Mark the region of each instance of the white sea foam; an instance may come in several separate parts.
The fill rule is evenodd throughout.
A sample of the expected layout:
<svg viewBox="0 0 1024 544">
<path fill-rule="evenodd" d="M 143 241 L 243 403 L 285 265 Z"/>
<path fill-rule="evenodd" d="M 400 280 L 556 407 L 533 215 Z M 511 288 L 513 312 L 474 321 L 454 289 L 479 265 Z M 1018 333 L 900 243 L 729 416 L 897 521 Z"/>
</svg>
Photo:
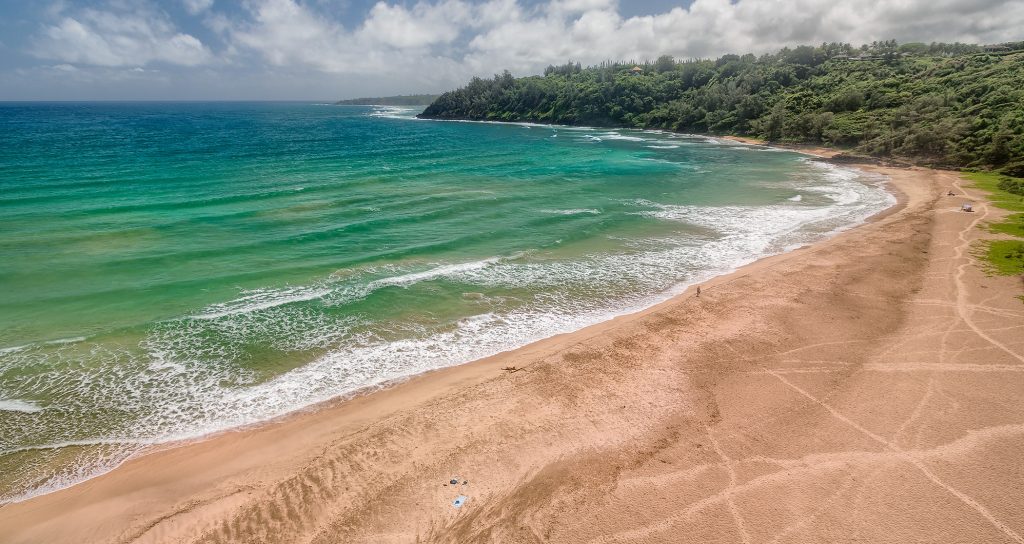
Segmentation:
<svg viewBox="0 0 1024 544">
<path fill-rule="evenodd" d="M 583 214 L 590 215 L 597 215 L 601 213 L 601 210 L 590 208 L 582 208 L 578 209 L 549 209 L 539 210 L 545 213 L 560 215 L 579 215 Z"/>
<path fill-rule="evenodd" d="M 637 142 L 642 142 L 647 141 L 646 139 L 636 136 L 623 135 L 623 134 L 616 132 L 607 132 L 599 135 L 601 138 L 609 140 L 615 140 Z"/>
<path fill-rule="evenodd" d="M 464 263 L 441 265 L 422 272 L 417 272 L 375 280 L 369 283 L 368 290 L 372 291 L 379 288 L 392 286 L 405 287 L 424 281 L 446 277 L 454 277 L 466 272 L 483 269 L 500 261 L 502 257 L 494 257 L 486 259 Z"/>
<path fill-rule="evenodd" d="M 47 341 L 43 343 L 51 345 L 65 344 L 69 344 L 81 342 L 85 341 L 87 338 L 83 336 L 79 336 L 75 337 L 63 338 Z"/>
<path fill-rule="evenodd" d="M 42 411 L 44 409 L 37 404 L 32 402 L 16 399 L 8 399 L 4 400 L 0 400 L 0 411 L 27 413 L 34 413 Z M 0 452 L 1 455 L 4 452 Z"/>
<path fill-rule="evenodd" d="M 0 450 L 0 455 L 6 455 L 10 454 L 30 451 L 51 450 L 55 450 L 72 447 L 105 446 L 122 446 L 126 445 L 138 447 L 139 446 L 145 446 L 156 445 L 158 442 L 150 441 L 141 441 L 129 438 L 124 440 L 112 439 L 78 440 L 73 440 L 12 448 Z M 41 409 L 32 411 L 41 411 Z"/>
<path fill-rule="evenodd" d="M 802 201 L 802 195 L 798 195 L 800 194 L 796 195 L 787 199 L 787 200 L 795 202 L 799 202 Z"/>
<path fill-rule="evenodd" d="M 677 149 L 681 146 L 677 145 L 648 145 L 644 147 L 646 147 L 652 149 Z"/>
<path fill-rule="evenodd" d="M 26 349 L 32 346 L 30 344 L 20 345 L 12 346 L 4 348 L 0 348 L 0 355 L 18 352 Z"/>
<path fill-rule="evenodd" d="M 582 126 L 570 125 L 552 125 L 557 127 L 562 130 L 577 131 L 594 131 L 599 130 L 595 127 Z"/>
<path fill-rule="evenodd" d="M 282 289 L 261 289 L 249 291 L 243 296 L 237 299 L 208 307 L 201 313 L 192 316 L 193 319 L 215 319 L 230 315 L 245 313 L 266 309 L 296 302 L 308 301 L 320 298 L 330 293 L 331 289 L 320 287 L 295 287 Z"/>
<path fill-rule="evenodd" d="M 454 123 L 486 124 L 520 126 L 531 128 L 543 128 L 569 130 L 577 129 L 588 130 L 594 130 L 587 127 L 571 127 L 560 125 L 519 121 L 504 121 L 482 120 L 452 119 L 421 119 L 412 117 L 411 119 L 433 122 Z"/>
<path fill-rule="evenodd" d="M 637 213 L 662 219 L 683 222 L 719 232 L 723 237 L 743 246 L 743 252 L 760 256 L 778 252 L 807 243 L 858 224 L 877 212 L 894 204 L 896 199 L 890 194 L 858 181 L 858 171 L 825 163 L 812 162 L 816 168 L 822 169 L 830 183 L 802 187 L 804 191 L 817 193 L 829 201 L 827 205 L 812 207 L 784 204 L 769 206 L 726 206 L 709 209 L 705 207 L 664 205 L 643 201 L 638 204 L 656 209 Z"/>
<path fill-rule="evenodd" d="M 373 110 L 367 114 L 372 117 L 402 119 L 415 119 L 415 115 L 423 111 L 423 107 L 387 106 L 373 106 Z"/>
<path fill-rule="evenodd" d="M 638 159 L 639 161 L 652 162 L 664 164 L 672 165 L 679 168 L 689 169 L 693 170 L 697 168 L 693 165 L 687 164 L 662 158 L 654 157 L 642 157 Z"/>
<path fill-rule="evenodd" d="M 192 315 L 190 319 L 201 320 L 213 320 L 235 315 L 250 314 L 286 305 L 316 300 L 322 300 L 325 305 L 335 305 L 347 303 L 366 296 L 379 289 L 387 287 L 407 287 L 425 281 L 447 277 L 455 277 L 465 272 L 485 268 L 504 259 L 506 257 L 493 257 L 482 260 L 451 264 L 438 264 L 426 270 L 384 277 L 369 282 L 362 286 L 332 285 L 328 283 L 311 286 L 293 287 L 278 289 L 262 289 L 249 291 L 243 296 L 227 302 L 209 306 L 200 313 Z M 600 213 L 595 210 L 568 210 L 573 213 Z"/>
</svg>

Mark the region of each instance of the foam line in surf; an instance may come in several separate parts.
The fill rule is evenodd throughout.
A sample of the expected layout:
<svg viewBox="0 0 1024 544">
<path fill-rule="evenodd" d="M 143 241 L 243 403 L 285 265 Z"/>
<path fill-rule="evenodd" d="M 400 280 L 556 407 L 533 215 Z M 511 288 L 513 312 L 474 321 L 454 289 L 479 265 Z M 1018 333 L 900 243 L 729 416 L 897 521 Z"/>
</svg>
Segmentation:
<svg viewBox="0 0 1024 544">
<path fill-rule="evenodd" d="M 0 399 L 0 411 L 15 412 L 30 414 L 42 411 L 44 408 L 34 402 L 16 399 Z M 0 450 L 0 455 L 6 454 L 4 450 Z"/>
<path fill-rule="evenodd" d="M 190 316 L 194 319 L 203 320 L 216 319 L 231 315 L 254 312 L 293 303 L 309 301 L 321 298 L 331 292 L 330 288 L 318 287 L 296 287 L 281 289 L 261 289 L 250 291 L 243 297 L 227 302 L 210 306 L 201 313 Z"/>
</svg>

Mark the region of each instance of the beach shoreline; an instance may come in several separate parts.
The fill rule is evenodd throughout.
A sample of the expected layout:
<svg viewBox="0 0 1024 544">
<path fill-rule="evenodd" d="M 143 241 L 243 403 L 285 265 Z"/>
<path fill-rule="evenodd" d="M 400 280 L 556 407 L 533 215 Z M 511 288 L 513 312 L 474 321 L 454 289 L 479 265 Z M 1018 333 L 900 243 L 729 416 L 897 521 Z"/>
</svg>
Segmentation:
<svg viewBox="0 0 1024 544">
<path fill-rule="evenodd" d="M 665 300 L 642 309 L 614 316 L 606 320 L 573 331 L 553 335 L 516 348 L 458 365 L 431 370 L 410 376 L 403 377 L 303 407 L 273 418 L 238 427 L 218 431 L 194 438 L 154 444 L 125 460 L 112 469 L 71 485 L 11 503 L 18 504 L 56 493 L 60 493 L 116 471 L 126 464 L 136 462 L 152 455 L 180 448 L 192 446 L 225 436 L 256 431 L 268 426 L 285 425 L 293 420 L 305 418 L 326 410 L 339 409 L 352 402 L 370 396 L 383 394 L 394 388 L 406 385 L 436 373 L 452 371 L 461 367 L 476 365 L 484 366 L 489 362 L 502 363 L 518 354 L 524 355 L 557 351 L 565 346 L 579 340 L 578 336 L 593 328 L 598 335 L 602 329 L 617 323 L 655 311 L 660 307 L 691 296 L 698 285 L 692 285 Z M 804 250 L 822 243 L 844 232 L 878 220 L 901 209 L 906 203 L 906 195 L 897 187 L 890 185 L 886 188 L 897 200 L 896 204 L 878 212 L 860 223 L 833 234 L 823 240 L 778 254 L 761 257 L 730 272 L 718 275 L 700 284 L 706 289 L 771 259 L 781 258 L 794 251 Z M 799 148 L 791 146 L 774 145 L 752 138 L 733 136 L 715 137 L 742 144 L 781 149 L 828 161 L 836 152 L 827 148 Z M 0 510 L 6 505 L 0 504 Z"/>
<path fill-rule="evenodd" d="M 109 468 L 80 480 L 11 502 L 19 503 L 76 486 L 115 470 L 123 464 L 161 451 L 183 447 L 213 439 L 225 434 L 252 431 L 266 425 L 275 425 L 294 417 L 299 417 L 351 401 L 356 398 L 377 393 L 400 385 L 423 374 L 448 370 L 453 366 L 445 366 L 416 374 L 398 377 L 385 382 L 371 385 L 324 400 L 296 408 L 270 418 L 234 427 L 216 430 L 197 436 L 153 443 Z M 789 248 L 783 252 L 759 257 L 730 271 L 719 273 L 706 280 L 676 286 L 663 294 L 666 298 L 643 307 L 623 310 L 613 314 L 599 322 L 569 331 L 542 338 L 483 358 L 452 365 L 460 366 L 515 353 L 534 344 L 578 333 L 591 327 L 647 311 L 692 291 L 699 284 L 708 285 L 765 259 L 772 258 L 793 250 Z M 696 134 L 678 134 L 719 141 L 727 140 L 743 144 L 788 151 L 827 161 L 834 154 L 826 148 L 802 148 L 772 145 L 750 138 Z M 825 240 L 839 233 L 879 219 L 898 210 L 905 201 L 905 195 L 897 189 L 890 187 L 886 190 L 896 198 L 896 203 L 856 223 L 849 224 L 827 234 Z M 839 167 L 849 170 L 856 170 L 855 166 L 839 163 Z M 519 125 L 523 123 L 496 121 L 487 121 L 491 123 Z M 815 243 L 801 245 L 794 249 L 803 249 Z M 565 128 L 594 128 L 590 127 L 573 127 L 566 124 Z M 535 125 L 540 126 L 560 127 L 560 125 Z M 475 123 L 482 121 L 466 121 Z"/>
<path fill-rule="evenodd" d="M 744 374 L 737 355 L 799 342 L 805 333 L 787 326 L 817 312 L 845 324 L 854 313 L 853 328 L 871 338 L 886 337 L 880 326 L 904 327 L 913 322 L 904 300 L 926 283 L 925 270 L 936 258 L 920 251 L 932 238 L 921 233 L 935 225 L 934 203 L 958 175 L 931 170 L 861 167 L 888 176 L 899 203 L 865 223 L 808 246 L 765 258 L 701 284 L 652 307 L 470 363 L 417 375 L 380 390 L 326 402 L 252 427 L 227 431 L 191 443 L 161 446 L 101 476 L 63 490 L 0 507 L 0 528 L 12 542 L 312 541 L 330 534 L 355 542 L 425 540 L 477 541 L 485 527 L 504 527 L 509 518 L 538 529 L 534 501 L 549 505 L 552 520 L 593 502 L 595 490 L 622 486 L 622 473 L 642 467 L 622 460 L 646 453 L 647 444 L 668 458 L 706 467 L 708 454 L 730 460 L 727 435 L 714 436 L 734 417 L 721 412 L 728 402 L 696 384 L 708 376 L 729 382 Z M 876 286 L 885 305 L 845 300 L 843 290 L 864 281 L 868 264 L 905 273 Z M 711 516 L 731 531 L 758 532 L 763 525 L 736 522 L 737 505 Z M 472 498 L 465 509 L 452 509 L 447 475 L 469 482 L 455 487 Z M 819 292 L 841 299 L 836 311 L 813 300 L 801 306 L 801 297 L 815 298 Z M 659 542 L 656 532 L 621 536 L 618 541 L 640 538 Z M 731 468 L 724 474 L 733 487 L 746 476 Z M 702 359 L 679 373 L 676 360 Z M 827 334 L 848 335 L 826 319 Z M 721 473 L 696 488 L 719 486 Z M 768 395 L 753 395 L 770 406 L 779 401 Z M 691 440 L 690 434 L 706 432 L 709 439 Z M 606 534 L 616 518 L 612 516 L 601 526 Z M 1004 340 L 1006 356 L 1018 348 Z M 553 541 L 576 540 L 553 532 Z M 275 506 L 295 514 L 272 515 Z M 854 246 L 861 254 L 843 252 L 845 246 Z M 806 283 L 789 280 L 810 273 Z M 635 390 L 646 391 L 648 398 L 638 399 Z M 710 393 L 716 407 L 705 404 Z"/>
</svg>

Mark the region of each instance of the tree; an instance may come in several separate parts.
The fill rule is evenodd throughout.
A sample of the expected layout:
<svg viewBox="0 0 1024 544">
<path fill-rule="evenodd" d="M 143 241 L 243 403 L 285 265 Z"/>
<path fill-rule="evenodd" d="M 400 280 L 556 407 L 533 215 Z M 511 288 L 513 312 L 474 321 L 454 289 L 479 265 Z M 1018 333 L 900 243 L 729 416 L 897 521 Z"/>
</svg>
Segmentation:
<svg viewBox="0 0 1024 544">
<path fill-rule="evenodd" d="M 668 72 L 674 70 L 676 65 L 675 61 L 673 57 L 669 55 L 661 55 L 655 63 L 655 70 L 659 73 L 663 73 Z"/>
<path fill-rule="evenodd" d="M 765 123 L 763 135 L 770 141 L 777 141 L 781 139 L 783 135 L 783 131 L 786 121 L 786 110 L 783 104 L 779 101 L 773 108 Z"/>
</svg>

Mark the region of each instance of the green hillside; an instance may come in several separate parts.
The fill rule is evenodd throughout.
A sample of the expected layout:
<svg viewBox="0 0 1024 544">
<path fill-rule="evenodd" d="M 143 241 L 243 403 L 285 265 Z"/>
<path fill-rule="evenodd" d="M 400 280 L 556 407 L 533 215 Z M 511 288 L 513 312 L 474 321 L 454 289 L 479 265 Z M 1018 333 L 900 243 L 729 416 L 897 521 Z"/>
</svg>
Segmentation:
<svg viewBox="0 0 1024 544">
<path fill-rule="evenodd" d="M 567 124 L 668 129 L 679 132 L 744 135 L 768 140 L 834 146 L 873 156 L 903 158 L 926 164 L 1004 169 L 1016 176 L 1024 175 L 1024 42 L 985 47 L 965 44 L 902 44 L 890 40 L 856 48 L 838 43 L 797 47 L 766 55 L 726 55 L 714 60 L 677 61 L 667 55 L 649 63 L 609 63 L 585 68 L 573 63 L 549 67 L 543 76 L 515 78 L 507 72 L 490 79 L 473 78 L 465 87 L 443 94 L 423 112 L 422 117 L 431 118 L 520 121 Z"/>
</svg>

